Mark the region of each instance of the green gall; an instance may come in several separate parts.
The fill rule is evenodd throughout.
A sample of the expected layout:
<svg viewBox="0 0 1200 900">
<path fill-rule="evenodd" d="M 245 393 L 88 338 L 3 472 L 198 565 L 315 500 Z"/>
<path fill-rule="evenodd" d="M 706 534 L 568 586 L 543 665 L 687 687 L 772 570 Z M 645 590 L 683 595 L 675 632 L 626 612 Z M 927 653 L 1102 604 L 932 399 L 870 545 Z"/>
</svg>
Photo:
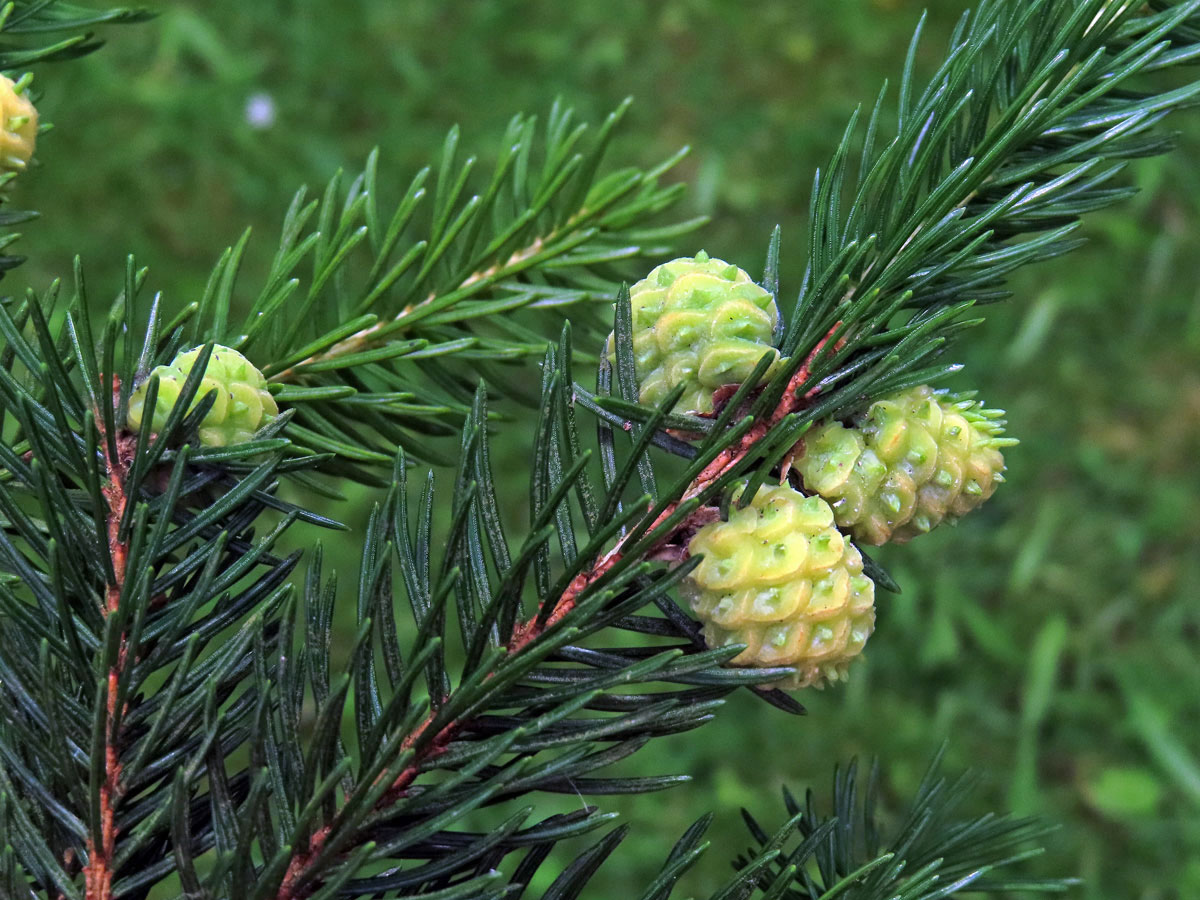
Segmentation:
<svg viewBox="0 0 1200 900">
<path fill-rule="evenodd" d="M 713 394 L 719 387 L 743 384 L 766 353 L 779 357 L 772 343 L 780 319 L 774 298 L 741 268 L 700 251 L 692 258 L 680 258 L 658 266 L 630 289 L 635 367 L 640 386 L 640 401 L 651 406 L 662 402 L 679 384 L 684 386 L 684 393 L 673 411 L 708 413 L 713 410 Z M 610 335 L 608 346 L 609 359 L 615 359 L 615 337 Z"/>
<path fill-rule="evenodd" d="M 931 530 L 943 521 L 953 522 L 989 498 L 1003 478 L 1004 460 L 999 448 L 1016 443 L 1003 435 L 1003 411 L 986 409 L 968 396 L 952 396 L 923 384 L 873 403 L 863 417 L 849 425 L 834 421 L 815 426 L 804 438 L 804 454 L 795 462 L 805 487 L 828 500 L 835 511 L 838 525 L 861 543 L 903 542 Z"/>
<path fill-rule="evenodd" d="M 820 497 L 807 497 L 786 486 L 762 486 L 743 509 L 733 505 L 726 520 L 704 525 L 689 542 L 688 553 L 704 557 L 684 582 L 683 588 L 704 628 L 705 641 L 710 648 L 745 643 L 746 649 L 731 661 L 733 665 L 756 667 L 794 666 L 796 675 L 774 686 L 795 689 L 845 680 L 850 662 L 860 654 L 875 625 L 874 583 L 863 574 L 862 554 L 835 527 L 833 509 Z"/>
<path fill-rule="evenodd" d="M 215 393 L 212 405 L 199 424 L 198 435 L 203 446 L 219 447 L 248 442 L 257 431 L 278 415 L 278 406 L 268 390 L 265 377 L 245 356 L 229 347 L 214 345 L 197 392 L 188 408 L 188 413 L 207 396 Z M 170 365 L 156 367 L 148 378 L 138 385 L 129 400 L 128 427 L 138 431 L 143 424 L 148 389 L 152 378 L 158 378 L 158 392 L 150 427 L 153 432 L 161 431 L 178 400 L 183 387 L 203 348 L 199 347 L 178 354 Z"/>
</svg>

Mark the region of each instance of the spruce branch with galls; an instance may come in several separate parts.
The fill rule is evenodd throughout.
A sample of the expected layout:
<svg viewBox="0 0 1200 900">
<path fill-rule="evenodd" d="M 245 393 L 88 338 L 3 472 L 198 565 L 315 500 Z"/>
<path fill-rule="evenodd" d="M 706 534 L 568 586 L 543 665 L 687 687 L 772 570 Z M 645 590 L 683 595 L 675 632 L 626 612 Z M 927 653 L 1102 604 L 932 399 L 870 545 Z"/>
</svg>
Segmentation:
<svg viewBox="0 0 1200 900">
<path fill-rule="evenodd" d="M 668 165 L 603 172 L 603 156 L 623 107 L 593 134 L 556 106 L 540 139 L 531 118 L 512 120 L 491 176 L 471 195 L 473 163 L 457 164 L 458 130 L 444 144 L 428 211 L 420 174 L 391 211 L 382 211 L 378 155 L 348 185 L 336 177 L 319 201 L 294 201 L 264 283 L 246 293 L 237 276 L 251 245 L 247 235 L 220 258 L 202 296 L 176 312 L 143 297 L 146 274 L 131 261 L 103 320 L 83 273 L 0 304 L 0 836 L 0 893 L 14 898 L 311 900 L 338 897 L 519 898 L 558 851 L 570 853 L 543 896 L 574 898 L 625 836 L 594 797 L 671 788 L 686 778 L 612 771 L 652 740 L 701 728 L 731 692 L 745 690 L 791 714 L 805 711 L 788 690 L 842 680 L 868 641 L 890 641 L 882 590 L 895 584 L 855 543 L 910 538 L 968 511 L 995 487 L 1002 463 L 998 414 L 933 387 L 958 368 L 941 356 L 1014 267 L 1067 251 L 1077 216 L 1121 198 L 1112 161 L 1168 148 L 1151 126 L 1200 95 L 1200 82 L 1156 90 L 1153 73 L 1200 58 L 1200 3 L 994 0 L 963 19 L 928 89 L 915 89 L 910 52 L 891 138 L 882 98 L 860 139 L 852 127 L 814 191 L 808 274 L 793 305 L 780 302 L 778 232 L 759 282 L 734 264 L 698 254 L 651 267 L 696 222 L 654 223 L 680 192 L 659 182 Z M 1029 821 L 959 816 L 960 785 L 927 778 L 895 839 L 885 843 L 848 777 L 837 778 L 834 820 L 785 796 L 789 821 L 772 836 L 750 820 L 755 846 L 712 900 L 831 896 L 932 900 L 969 889 L 1061 891 L 1066 881 L 1005 876 L 1044 835 Z M 376 485 L 350 595 L 355 633 L 336 650 L 333 623 L 338 591 L 312 528 L 341 528 L 332 499 L 347 480 Z M 491 446 L 498 397 L 531 401 L 526 527 L 510 525 Z M 86 22 L 68 3 L 15 3 L 0 10 L 0 36 L 61 24 Z M 703 851 L 704 819 L 685 832 L 641 897 L 662 900 Z M 538 814 L 544 795 L 586 798 L 569 814 Z M 599 359 L 594 386 L 578 383 L 579 348 Z M 448 461 L 450 472 L 413 477 L 416 458 Z M 83 48 L 77 37 L 39 50 L 44 61 Z"/>
<path fill-rule="evenodd" d="M 1016 442 L 1002 437 L 998 411 L 981 409 L 968 398 L 945 401 L 926 384 L 876 401 L 861 425 L 847 428 L 832 420 L 803 435 L 792 445 L 775 445 L 777 425 L 793 421 L 821 389 L 807 384 L 813 357 L 824 348 L 824 340 L 789 380 L 780 405 L 702 470 L 683 496 L 694 499 L 765 447 L 771 449 L 750 483 L 737 485 L 730 500 L 737 509 L 714 509 L 714 500 L 696 507 L 659 540 L 675 550 L 653 547 L 656 558 L 680 561 L 699 554 L 705 557 L 688 581 L 692 609 L 703 623 L 708 646 L 745 645 L 731 664 L 749 666 L 795 665 L 797 674 L 777 684 L 799 689 L 845 679 L 875 626 L 874 583 L 863 573 L 863 559 L 848 537 L 869 544 L 901 542 L 969 512 L 994 492 L 1004 466 L 998 447 Z M 713 420 L 716 405 L 735 410 L 748 391 L 761 393 L 772 369 L 787 363 L 768 342 L 782 330 L 772 293 L 753 283 L 745 271 L 701 252 L 657 267 L 627 293 L 630 354 L 615 351 L 616 331 L 608 338 L 606 364 L 615 359 L 639 404 L 659 403 L 661 412 L 680 409 Z M 793 464 L 796 468 L 809 498 L 786 485 Z M 655 521 L 668 520 L 680 507 L 670 504 Z M 769 472 L 779 487 L 762 485 Z M 624 552 L 620 545 L 603 562 Z"/>
<path fill-rule="evenodd" d="M 1148 131 L 1171 109 L 1191 105 L 1200 89 L 1194 83 L 1161 94 L 1136 92 L 1124 84 L 1135 75 L 1185 61 L 1197 37 L 1198 3 L 1155 3 L 1146 8 L 1104 2 L 1013 6 L 997 1 L 962 16 L 946 61 L 919 95 L 912 86 L 915 37 L 901 84 L 897 132 L 890 141 L 880 137 L 885 98 L 881 93 L 861 140 L 852 121 L 828 171 L 814 182 L 808 268 L 797 302 L 777 342 L 758 337 L 763 366 L 742 380 L 737 413 L 752 423 L 687 490 L 693 497 L 733 471 L 753 472 L 737 503 L 745 506 L 766 481 L 782 482 L 796 464 L 800 487 L 834 502 L 840 526 L 865 544 L 907 540 L 969 511 L 992 494 L 1004 470 L 997 413 L 983 413 L 971 403 L 945 408 L 928 385 L 958 369 L 937 360 L 949 343 L 980 320 L 966 318 L 974 304 L 1002 299 L 1004 276 L 1019 265 L 1049 258 L 1077 246 L 1068 237 L 1082 213 L 1114 202 L 1128 191 L 1106 185 L 1121 167 L 1107 162 L 1169 149 L 1169 141 Z M 651 401 L 672 361 L 652 359 L 638 349 L 671 340 L 685 363 L 665 383 L 687 393 L 704 360 L 691 361 L 714 345 L 720 291 L 701 297 L 710 317 L 696 317 L 702 334 L 632 316 L 621 399 L 590 398 L 613 421 L 668 426 L 677 438 L 660 446 L 687 457 L 699 450 L 677 439 L 692 433 L 713 437 L 734 420 L 706 412 L 738 387 L 731 384 L 687 405 L 697 416 L 659 408 L 653 421 L 629 403 Z M 777 297 L 777 243 L 773 242 L 764 281 Z M 858 173 L 853 177 L 847 162 L 858 150 Z M 662 269 L 671 271 L 695 262 L 680 259 Z M 712 513 L 702 508 L 694 513 L 702 523 Z"/>
</svg>

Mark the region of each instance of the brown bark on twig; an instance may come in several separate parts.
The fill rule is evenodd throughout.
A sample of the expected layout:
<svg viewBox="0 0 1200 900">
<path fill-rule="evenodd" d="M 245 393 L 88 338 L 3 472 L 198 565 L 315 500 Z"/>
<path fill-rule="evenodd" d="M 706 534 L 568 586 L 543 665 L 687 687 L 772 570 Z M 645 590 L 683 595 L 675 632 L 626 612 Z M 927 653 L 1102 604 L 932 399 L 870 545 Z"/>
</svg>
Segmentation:
<svg viewBox="0 0 1200 900">
<path fill-rule="evenodd" d="M 273 382 L 288 382 L 296 377 L 299 369 L 306 365 L 334 359 L 370 348 L 396 334 L 398 323 L 415 311 L 434 302 L 441 295 L 432 292 L 420 303 L 408 305 L 392 318 L 369 326 L 339 341 L 324 351 L 300 361 L 271 377 Z M 473 273 L 464 279 L 454 290 L 458 291 L 495 277 L 532 259 L 562 233 L 555 232 L 547 236 L 537 238 L 528 246 L 513 252 L 505 261 Z M 385 329 L 389 329 L 384 335 L 380 335 Z"/>
</svg>

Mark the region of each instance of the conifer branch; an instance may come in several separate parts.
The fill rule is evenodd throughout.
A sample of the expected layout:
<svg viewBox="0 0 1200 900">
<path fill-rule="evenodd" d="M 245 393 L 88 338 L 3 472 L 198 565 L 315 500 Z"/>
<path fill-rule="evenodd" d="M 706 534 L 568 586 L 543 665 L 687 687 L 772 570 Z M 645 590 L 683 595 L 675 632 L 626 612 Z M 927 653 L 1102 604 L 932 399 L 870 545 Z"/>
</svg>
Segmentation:
<svg viewBox="0 0 1200 900">
<path fill-rule="evenodd" d="M 375 804 L 376 810 L 383 811 L 402 798 L 425 766 L 447 751 L 451 742 L 461 730 L 472 723 L 467 719 L 456 719 L 437 727 L 436 733 L 430 734 L 437 720 L 436 714 L 431 713 L 399 743 L 399 752 L 411 754 L 410 759 L 394 778 Z M 309 869 L 340 823 L 334 822 L 317 829 L 311 836 L 306 847 L 293 855 L 276 894 L 276 900 L 304 900 L 316 888 Z M 540 624 L 534 619 L 518 628 L 509 646 L 509 655 L 516 653 L 541 634 L 549 623 Z M 495 671 L 484 673 L 484 682 L 494 676 Z M 444 701 L 451 702 L 454 697 L 448 696 Z"/>
<path fill-rule="evenodd" d="M 1010 876 L 1006 870 L 1039 854 L 1037 845 L 1053 830 L 1039 820 L 992 813 L 968 819 L 958 810 L 978 784 L 971 772 L 953 780 L 940 773 L 944 747 L 932 760 L 909 805 L 892 828 L 885 828 L 879 817 L 883 792 L 881 771 L 877 762 L 860 778 L 857 761 L 835 768 L 829 813 L 823 813 L 811 789 L 801 802 L 785 786 L 782 800 L 789 820 L 774 833 L 768 833 L 745 808 L 741 813 L 758 847 L 738 856 L 734 864 L 743 876 L 735 881 L 747 897 L 754 888 L 768 896 L 782 884 L 787 896 L 802 900 L 818 900 L 851 889 L 855 896 L 934 900 L 963 893 L 988 892 L 988 896 L 1024 892 L 1062 894 L 1079 881 L 1071 878 L 1026 878 Z"/>
<path fill-rule="evenodd" d="M 424 793 L 414 790 L 420 773 L 443 764 L 453 770 L 463 764 L 454 760 L 483 739 L 489 708 L 513 703 L 503 685 L 512 682 L 512 672 L 525 670 L 535 677 L 540 670 L 528 668 L 555 651 L 566 661 L 577 651 L 565 642 L 617 620 L 621 610 L 630 611 L 649 602 L 654 581 L 673 583 L 686 574 L 689 566 L 649 578 L 654 568 L 642 564 L 622 576 L 615 571 L 622 561 L 612 554 L 603 571 L 594 570 L 581 578 L 577 571 L 587 557 L 562 550 L 570 561 L 564 588 L 548 595 L 561 598 L 554 605 L 544 602 L 523 620 L 503 621 L 518 609 L 519 589 L 513 578 L 525 578 L 529 549 L 542 547 L 545 537 L 540 535 L 515 559 L 510 559 L 499 535 L 484 532 L 473 538 L 471 529 L 450 539 L 452 549 L 476 540 L 478 553 L 487 545 L 497 562 L 498 588 L 485 587 L 489 579 L 472 556 L 458 557 L 465 573 L 458 582 L 478 585 L 482 608 L 491 609 L 499 627 L 495 632 L 468 612 L 472 604 L 459 608 L 468 648 L 484 641 L 493 645 L 491 653 L 470 649 L 467 669 L 458 688 L 431 686 L 436 708 L 395 739 L 395 753 L 378 761 L 390 769 L 385 779 L 374 767 L 370 782 L 351 784 L 340 809 L 293 847 L 274 895 L 278 900 L 298 900 L 316 892 L 364 846 L 370 835 L 354 825 L 356 814 L 367 796 L 374 816 L 388 816 L 400 804 L 419 802 Z M 486 409 L 479 395 L 463 440 L 466 453 L 458 482 L 491 483 L 486 467 Z M 398 529 L 396 542 L 411 597 L 436 595 L 438 588 L 415 580 L 426 567 L 420 558 L 407 558 L 405 531 Z M 730 657 L 730 650 L 708 651 L 688 643 L 688 670 L 695 674 L 715 672 L 713 666 Z M 567 481 L 551 476 L 556 499 L 534 516 L 534 528 L 544 517 L 557 516 L 573 480 L 583 477 L 583 467 L 575 464 Z M 477 499 L 456 499 L 455 521 L 491 520 L 487 507 L 476 508 Z M 616 678 L 623 668 L 660 667 L 672 657 L 660 655 L 651 659 L 641 655 L 616 663 L 610 677 Z M 546 400 L 561 401 L 564 373 L 561 369 L 547 386 Z M 504 733 L 542 727 L 542 718 L 517 717 Z M 741 673 L 728 686 L 763 680 L 777 674 L 770 669 L 760 673 Z M 543 427 L 558 431 L 558 416 L 553 402 L 543 409 Z M 548 360 L 548 373 L 569 360 L 569 343 L 564 343 L 563 353 Z M 588 703 L 583 691 L 585 680 L 569 693 Z M 560 432 L 551 439 L 565 449 L 566 434 Z M 521 707 L 538 696 L 535 692 L 520 701 Z M 676 529 L 666 527 L 659 532 L 664 539 Z M 629 582 L 630 573 L 646 583 Z M 584 790 L 585 781 L 575 781 L 576 789 Z M 390 502 L 399 504 L 402 491 Z M 403 507 L 392 507 L 399 517 Z"/>
<path fill-rule="evenodd" d="M 1192 0 L 1157 0 L 1149 4 L 1085 0 L 1073 3 L 1033 0 L 1027 3 L 984 2 L 960 18 L 945 59 L 922 91 L 913 73 L 921 27 L 917 28 L 898 91 L 895 135 L 885 140 L 886 87 L 874 105 L 864 134 L 854 114 L 828 167 L 814 177 L 806 275 L 780 347 L 795 360 L 810 358 L 817 390 L 802 418 L 842 417 L 880 396 L 950 374 L 957 367 L 936 362 L 945 347 L 982 318 L 967 318 L 977 305 L 1004 299 L 1006 277 L 1017 268 L 1069 252 L 1082 243 L 1072 235 L 1082 215 L 1125 199 L 1133 189 L 1112 185 L 1128 159 L 1167 152 L 1172 139 L 1153 130 L 1170 113 L 1198 103 L 1200 80 L 1168 88 L 1133 89 L 1145 74 L 1191 64 L 1200 50 L 1200 4 Z M 767 387 L 760 411 L 769 408 L 786 389 L 787 369 Z M 819 342 L 836 326 L 839 342 L 816 351 Z"/>
<path fill-rule="evenodd" d="M 151 17 L 151 12 L 120 7 L 99 11 L 56 0 L 5 4 L 0 10 L 0 69 L 8 70 L 43 62 L 54 62 L 78 57 L 97 50 L 102 44 L 89 29 L 97 25 L 141 22 Z M 125 633 L 118 636 L 117 658 L 106 676 L 108 700 L 104 721 L 99 724 L 96 746 L 103 758 L 97 786 L 98 830 L 88 836 L 86 863 L 82 864 L 88 900 L 107 900 L 111 899 L 116 832 L 115 810 L 124 791 L 118 745 L 121 713 L 117 709 L 118 685 L 129 657 Z M 105 440 L 107 473 L 103 494 L 107 506 L 106 523 L 111 575 L 104 595 L 103 614 L 106 620 L 116 617 L 125 582 L 128 545 L 121 532 L 128 500 L 123 487 L 135 446 L 125 437 L 118 437 L 111 445 Z M 36 214 L 17 210 L 0 214 L 0 224 L 8 226 L 26 221 Z M 1 256 L 0 275 L 24 261 L 22 257 Z M 64 868 L 75 869 L 80 865 L 75 851 L 69 848 L 62 857 Z M 0 241 L 0 246 L 7 247 L 20 236 L 12 233 Z M 6 172 L 2 183 L 7 184 L 16 175 Z M 16 85 L 22 91 L 28 83 L 28 76 Z M 120 448 L 117 454 L 106 453 L 113 446 Z M 97 410 L 94 421 L 104 421 Z"/>
</svg>

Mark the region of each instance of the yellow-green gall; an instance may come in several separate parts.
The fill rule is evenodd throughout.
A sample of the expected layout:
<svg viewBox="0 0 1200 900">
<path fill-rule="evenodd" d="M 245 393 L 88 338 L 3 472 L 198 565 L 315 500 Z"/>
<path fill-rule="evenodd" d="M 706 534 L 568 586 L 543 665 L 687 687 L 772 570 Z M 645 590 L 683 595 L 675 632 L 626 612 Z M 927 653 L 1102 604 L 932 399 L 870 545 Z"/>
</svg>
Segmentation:
<svg viewBox="0 0 1200 900">
<path fill-rule="evenodd" d="M 34 154 L 38 125 L 38 112 L 23 90 L 18 90 L 18 85 L 7 77 L 0 75 L 0 171 L 19 172 L 25 168 Z"/>
<path fill-rule="evenodd" d="M 734 665 L 758 667 L 793 666 L 797 675 L 777 686 L 796 689 L 845 679 L 849 663 L 860 654 L 874 627 L 874 583 L 864 574 L 861 554 L 835 526 L 833 511 L 822 498 L 805 496 L 787 486 L 762 486 L 744 508 L 731 507 L 728 518 L 702 527 L 689 542 L 688 553 L 704 557 L 684 583 L 693 610 L 704 625 L 705 642 L 712 648 L 745 643 L 746 649 L 731 661 Z"/>
<path fill-rule="evenodd" d="M 848 426 L 832 421 L 814 428 L 804 439 L 804 454 L 796 463 L 806 488 L 827 499 L 833 507 L 839 527 L 864 544 L 903 543 L 947 520 L 954 521 L 987 500 L 1003 480 L 1004 461 L 1000 448 L 1017 442 L 1003 436 L 1002 411 L 985 409 L 969 397 L 948 395 L 923 384 L 873 403 L 860 422 Z"/>
<path fill-rule="evenodd" d="M 201 445 L 218 447 L 247 442 L 279 413 L 277 404 L 267 389 L 267 382 L 261 372 L 237 350 L 220 345 L 214 345 L 197 392 L 188 408 L 189 412 L 209 394 L 215 392 L 214 402 L 200 423 L 198 433 Z M 155 367 L 150 376 L 157 376 L 159 386 L 151 426 L 152 431 L 160 431 L 178 400 L 185 381 L 195 365 L 202 348 L 198 347 L 177 355 L 170 365 Z M 139 385 L 130 397 L 128 419 L 129 427 L 135 431 L 141 428 L 144 416 L 144 406 L 150 381 L 149 377 Z"/>
<path fill-rule="evenodd" d="M 630 288 L 635 364 L 642 404 L 658 404 L 680 383 L 686 388 L 674 411 L 712 412 L 714 391 L 723 386 L 742 384 L 767 352 L 779 356 L 772 344 L 780 318 L 773 296 L 752 280 L 743 269 L 699 251 L 694 258 L 680 258 L 658 266 Z M 616 353 L 612 335 L 607 346 L 611 359 Z"/>
</svg>

